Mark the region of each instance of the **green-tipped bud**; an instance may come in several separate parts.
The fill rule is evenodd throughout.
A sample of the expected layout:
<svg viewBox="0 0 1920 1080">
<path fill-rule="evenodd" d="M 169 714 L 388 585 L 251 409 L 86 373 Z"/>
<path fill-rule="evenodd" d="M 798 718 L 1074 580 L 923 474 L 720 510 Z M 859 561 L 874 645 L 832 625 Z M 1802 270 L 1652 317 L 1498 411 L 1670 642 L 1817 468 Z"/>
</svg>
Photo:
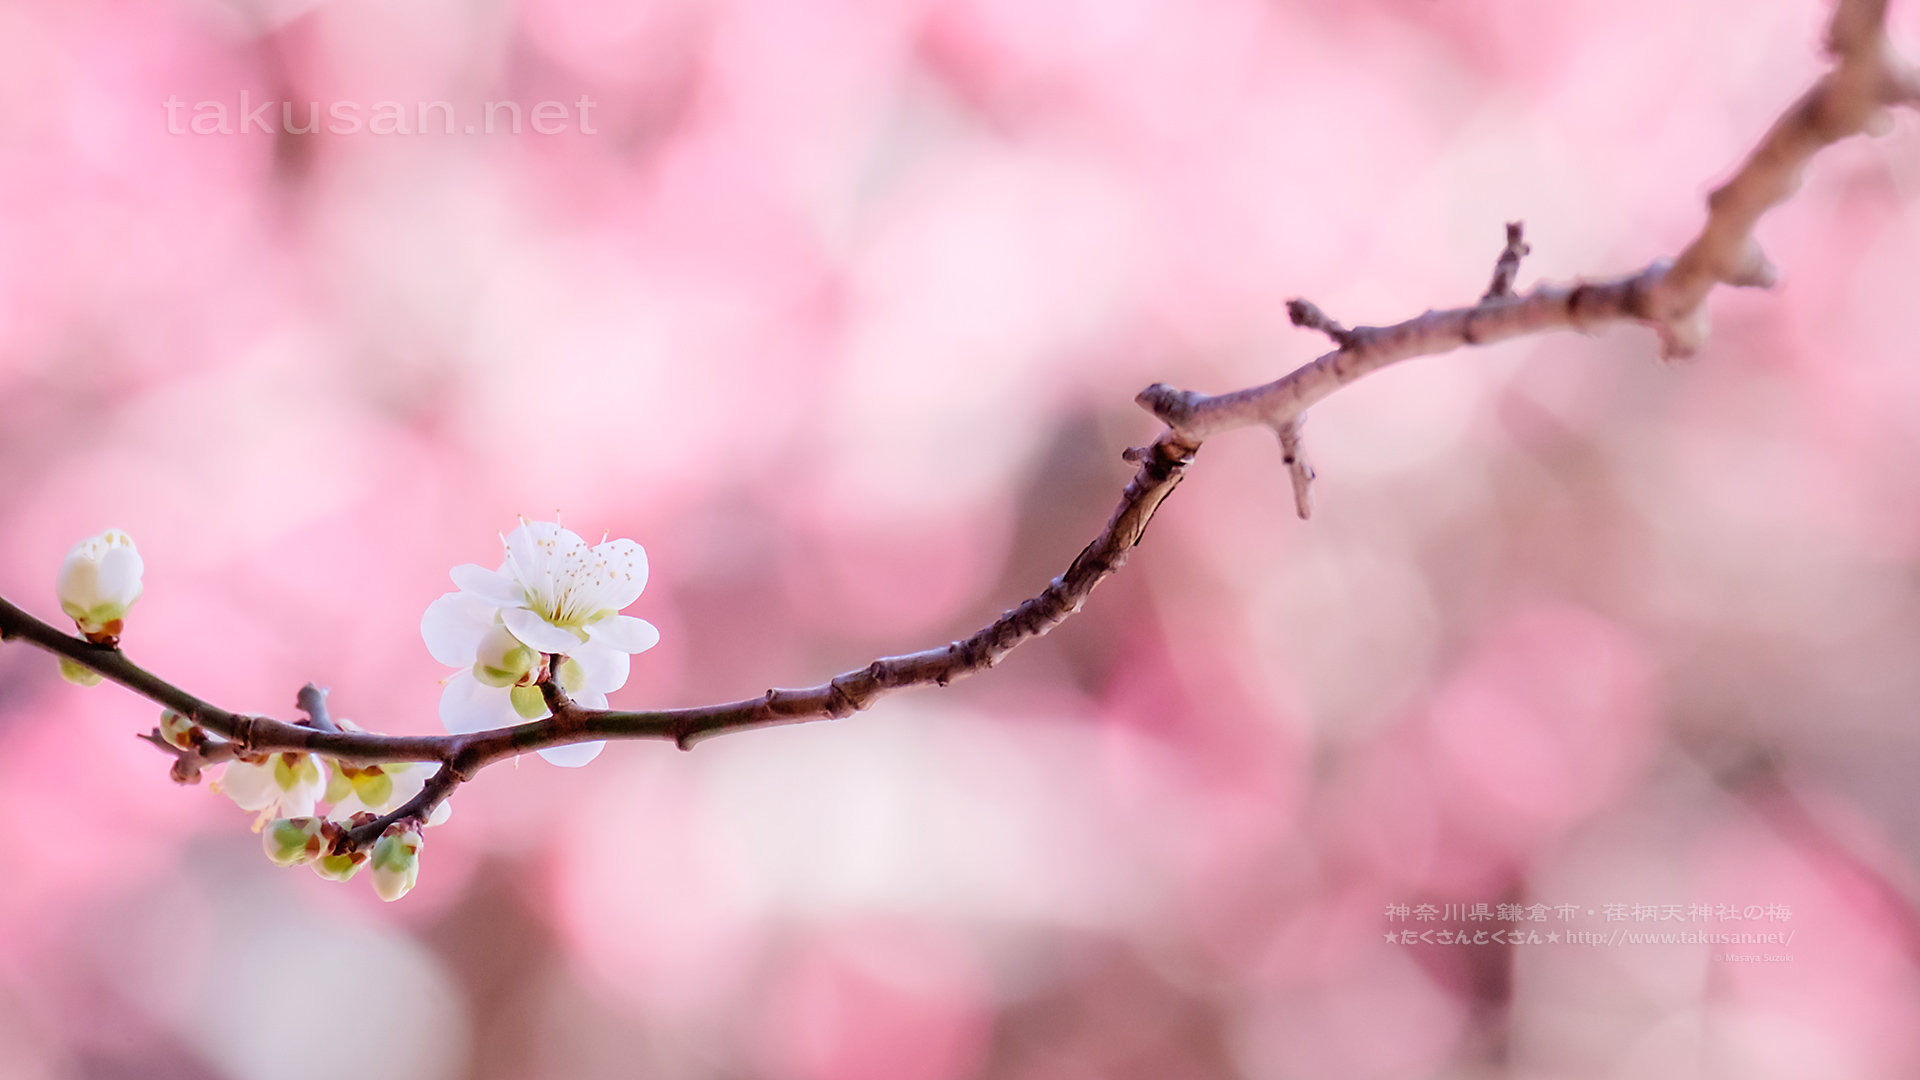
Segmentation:
<svg viewBox="0 0 1920 1080">
<path fill-rule="evenodd" d="M 557 670 L 560 685 L 570 694 L 579 690 L 586 683 L 586 671 L 579 661 L 570 656 L 561 657 Z"/>
<path fill-rule="evenodd" d="M 537 686 L 515 686 L 510 692 L 510 700 L 517 714 L 527 720 L 538 720 L 549 712 L 543 694 Z"/>
<path fill-rule="evenodd" d="M 289 866 L 309 863 L 321 858 L 329 845 L 324 834 L 326 822 L 318 817 L 273 819 L 262 831 L 263 846 L 269 859 L 278 865 Z"/>
<path fill-rule="evenodd" d="M 93 670 L 65 657 L 59 657 L 59 670 L 62 677 L 72 683 L 83 686 L 94 686 L 103 682 L 103 676 Z"/>
<path fill-rule="evenodd" d="M 397 824 L 389 827 L 375 845 L 370 860 L 373 870 L 373 884 L 378 895 L 385 901 L 396 901 L 413 889 L 417 881 L 419 866 L 419 855 L 423 842 L 417 826 Z"/>
<path fill-rule="evenodd" d="M 368 860 L 366 853 L 357 851 L 341 855 L 326 855 L 319 858 L 312 864 L 317 874 L 329 880 L 346 881 L 353 877 Z"/>
<path fill-rule="evenodd" d="M 162 736 L 170 745 L 182 750 L 194 750 L 204 738 L 204 734 L 191 719 L 170 709 L 164 709 L 161 715 L 159 729 Z"/>
<path fill-rule="evenodd" d="M 527 681 L 539 659 L 538 654 L 519 641 L 504 625 L 496 623 L 483 636 L 477 648 L 477 658 L 472 670 L 475 678 L 484 685 L 495 687 L 511 687 Z"/>
</svg>

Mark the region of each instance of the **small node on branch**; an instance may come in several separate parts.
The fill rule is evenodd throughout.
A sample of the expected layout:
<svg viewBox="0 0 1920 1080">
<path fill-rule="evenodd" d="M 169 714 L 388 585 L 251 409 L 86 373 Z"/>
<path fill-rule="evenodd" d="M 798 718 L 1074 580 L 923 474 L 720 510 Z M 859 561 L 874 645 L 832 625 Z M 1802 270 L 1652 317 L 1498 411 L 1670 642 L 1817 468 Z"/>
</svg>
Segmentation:
<svg viewBox="0 0 1920 1080">
<path fill-rule="evenodd" d="M 1666 360 L 1680 360 L 1692 358 L 1704 345 L 1709 334 L 1710 322 L 1704 305 L 1699 305 L 1684 313 L 1668 317 L 1654 325 L 1661 342 L 1662 358 Z"/>
<path fill-rule="evenodd" d="M 1737 267 L 1725 279 L 1726 283 L 1736 287 L 1770 288 L 1778 282 L 1778 270 L 1767 258 L 1757 242 L 1749 237 L 1742 249 Z"/>
<path fill-rule="evenodd" d="M 1134 402 L 1153 414 L 1170 428 L 1177 432 L 1181 431 L 1191 412 L 1193 403 L 1199 396 L 1190 391 L 1182 391 L 1162 383 L 1155 383 L 1137 394 Z"/>
<path fill-rule="evenodd" d="M 1481 298 L 1481 303 L 1512 297 L 1514 293 L 1513 286 L 1522 260 L 1530 251 L 1530 246 L 1524 240 L 1524 222 L 1506 222 L 1506 246 L 1497 258 L 1496 265 L 1488 290 Z"/>
<path fill-rule="evenodd" d="M 1313 507 L 1311 486 L 1316 474 L 1305 458 L 1302 445 L 1301 430 L 1305 417 L 1301 415 L 1273 426 L 1282 448 L 1283 460 L 1288 468 L 1297 515 L 1303 520 L 1310 519 Z"/>
<path fill-rule="evenodd" d="M 1341 350 L 1350 348 L 1355 344 L 1356 336 L 1354 332 L 1326 314 L 1310 301 L 1300 298 L 1287 300 L 1287 309 L 1291 320 L 1294 325 L 1326 334 Z"/>
</svg>

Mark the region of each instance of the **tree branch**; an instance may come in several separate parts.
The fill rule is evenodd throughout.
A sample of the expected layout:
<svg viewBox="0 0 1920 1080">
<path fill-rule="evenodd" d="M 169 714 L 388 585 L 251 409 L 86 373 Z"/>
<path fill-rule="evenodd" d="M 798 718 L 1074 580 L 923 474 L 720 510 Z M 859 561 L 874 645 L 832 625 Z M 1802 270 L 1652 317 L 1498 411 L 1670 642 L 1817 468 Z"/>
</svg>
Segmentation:
<svg viewBox="0 0 1920 1080">
<path fill-rule="evenodd" d="M 1806 165 L 1819 150 L 1844 137 L 1885 127 L 1887 106 L 1920 103 L 1920 76 L 1891 49 L 1884 32 L 1885 0 L 1839 0 L 1826 45 L 1837 64 L 1777 120 L 1732 178 L 1708 197 L 1709 215 L 1699 235 L 1673 261 L 1657 260 L 1627 277 L 1568 285 L 1541 284 L 1521 298 L 1510 295 L 1511 279 L 1501 271 L 1526 249 L 1514 224 L 1486 298 L 1472 307 L 1433 311 L 1391 326 L 1345 329 L 1306 300 L 1288 303 L 1295 324 L 1329 333 L 1340 347 L 1272 383 L 1213 397 L 1156 384 L 1137 398 L 1187 446 L 1233 428 L 1262 424 L 1277 430 L 1336 389 L 1382 367 L 1413 357 L 1559 329 L 1591 330 L 1614 322 L 1635 321 L 1657 330 L 1667 357 L 1691 356 L 1705 341 L 1705 298 L 1717 284 L 1768 287 L 1777 276 L 1751 234 L 1761 215 L 1797 190 Z"/>
<path fill-rule="evenodd" d="M 1265 425 L 1278 435 L 1300 517 L 1310 514 L 1312 470 L 1301 451 L 1300 429 L 1307 409 L 1346 384 L 1403 359 L 1532 334 L 1634 321 L 1655 328 L 1669 357 L 1691 355 L 1705 338 L 1704 300 L 1716 285 L 1765 286 L 1776 276 L 1751 234 L 1761 215 L 1793 193 L 1812 155 L 1840 138 L 1885 126 L 1887 106 L 1920 102 L 1920 76 L 1891 50 L 1884 33 L 1885 0 L 1839 0 L 1826 43 L 1836 66 L 1784 113 L 1729 181 L 1710 195 L 1708 217 L 1699 235 L 1673 261 L 1659 260 L 1628 276 L 1568 285 L 1542 284 L 1521 296 L 1511 288 L 1527 247 L 1520 222 L 1511 223 L 1488 290 L 1474 306 L 1429 312 L 1395 325 L 1347 328 L 1307 300 L 1288 301 L 1292 322 L 1330 336 L 1337 348 L 1274 382 L 1215 396 L 1154 384 L 1135 399 L 1167 425 L 1157 440 L 1124 456 L 1139 466 L 1103 531 L 1042 591 L 962 642 L 876 661 L 806 689 L 771 689 L 756 697 L 718 705 L 655 711 L 590 710 L 575 705 L 551 675 L 540 684 L 551 714 L 544 720 L 471 734 L 401 737 L 343 730 L 327 715 L 325 691 L 308 684 L 295 701 L 309 719 L 299 724 L 225 711 L 138 667 L 116 647 L 65 634 L 0 598 L 0 641 L 20 639 L 86 668 L 188 718 L 199 727 L 192 750 L 174 746 L 157 730 L 143 737 L 175 756 L 174 779 L 191 784 L 206 764 L 274 752 L 305 751 L 356 765 L 435 761 L 440 767 L 415 797 L 397 810 L 346 829 L 336 851 L 364 850 L 394 823 L 426 820 L 457 788 L 489 764 L 537 750 L 602 739 L 668 738 L 684 749 L 722 732 L 849 716 L 892 692 L 941 685 L 992 667 L 1022 642 L 1038 637 L 1081 609 L 1094 588 L 1123 565 L 1206 438 L 1241 427 Z"/>
</svg>

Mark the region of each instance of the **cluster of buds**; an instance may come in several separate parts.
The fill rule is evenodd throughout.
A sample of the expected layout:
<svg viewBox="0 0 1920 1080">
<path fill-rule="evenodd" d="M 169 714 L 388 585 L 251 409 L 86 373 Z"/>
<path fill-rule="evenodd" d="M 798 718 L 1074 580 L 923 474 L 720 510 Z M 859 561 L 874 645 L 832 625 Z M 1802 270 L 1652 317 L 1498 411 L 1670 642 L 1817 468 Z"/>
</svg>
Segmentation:
<svg viewBox="0 0 1920 1080">
<path fill-rule="evenodd" d="M 329 880 L 349 880 L 365 866 L 373 866 L 375 890 L 386 900 L 395 900 L 413 888 L 418 876 L 419 822 L 395 823 L 376 843 L 372 852 L 345 849 L 348 831 L 372 822 L 415 798 L 424 786 L 430 767 L 417 762 L 358 766 L 300 751 L 238 757 L 212 786 L 243 809 L 256 813 L 255 825 L 268 858 L 281 866 L 308 865 Z M 450 803 L 442 801 L 423 824 L 440 825 L 451 815 Z M 173 740 L 163 717 L 163 737 Z M 343 727 L 352 727 L 351 721 L 337 721 Z M 411 840 L 394 839 L 409 832 Z"/>
<path fill-rule="evenodd" d="M 281 866 L 311 865 L 319 875 L 330 880 L 344 881 L 353 877 L 365 866 L 371 866 L 374 889 L 385 902 L 398 900 L 414 888 L 419 874 L 419 855 L 424 843 L 418 821 L 397 822 L 387 827 L 370 852 L 341 849 L 349 826 L 317 816 L 275 819 L 262 832 L 263 847 L 269 859 Z"/>
</svg>

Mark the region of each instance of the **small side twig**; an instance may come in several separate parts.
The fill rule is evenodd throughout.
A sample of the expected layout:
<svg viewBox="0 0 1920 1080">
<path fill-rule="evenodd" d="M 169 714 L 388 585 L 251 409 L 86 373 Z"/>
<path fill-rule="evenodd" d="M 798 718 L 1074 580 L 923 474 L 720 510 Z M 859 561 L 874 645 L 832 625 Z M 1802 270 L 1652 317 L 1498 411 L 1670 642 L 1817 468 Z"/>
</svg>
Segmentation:
<svg viewBox="0 0 1920 1080">
<path fill-rule="evenodd" d="M 181 785 L 198 784 L 203 768 L 235 759 L 236 749 L 233 743 L 224 741 L 201 740 L 191 749 L 182 749 L 169 742 L 158 727 L 135 737 L 152 744 L 175 757 L 169 772 L 170 778 Z"/>
<path fill-rule="evenodd" d="M 308 721 L 303 725 L 322 731 L 337 732 L 342 729 L 331 719 L 327 705 L 327 697 L 330 691 L 326 688 L 319 687 L 313 683 L 308 683 L 296 694 L 296 708 L 308 714 Z"/>
<path fill-rule="evenodd" d="M 1297 514 L 1303 520 L 1310 519 L 1313 507 L 1311 485 L 1316 475 L 1309 462 L 1305 459 L 1302 443 L 1301 430 L 1306 417 L 1302 414 L 1274 427 L 1280 443 L 1284 462 L 1288 469 Z"/>
<path fill-rule="evenodd" d="M 1354 332 L 1326 314 L 1312 302 L 1301 298 L 1294 298 L 1286 302 L 1290 319 L 1295 326 L 1324 333 L 1342 350 L 1354 345 L 1355 337 Z"/>
<path fill-rule="evenodd" d="M 1506 223 L 1506 245 L 1497 259 L 1495 268 L 1489 287 L 1480 299 L 1483 304 L 1493 300 L 1508 298 L 1514 295 L 1513 286 L 1522 260 L 1531 250 L 1523 237 L 1523 222 Z"/>
</svg>

